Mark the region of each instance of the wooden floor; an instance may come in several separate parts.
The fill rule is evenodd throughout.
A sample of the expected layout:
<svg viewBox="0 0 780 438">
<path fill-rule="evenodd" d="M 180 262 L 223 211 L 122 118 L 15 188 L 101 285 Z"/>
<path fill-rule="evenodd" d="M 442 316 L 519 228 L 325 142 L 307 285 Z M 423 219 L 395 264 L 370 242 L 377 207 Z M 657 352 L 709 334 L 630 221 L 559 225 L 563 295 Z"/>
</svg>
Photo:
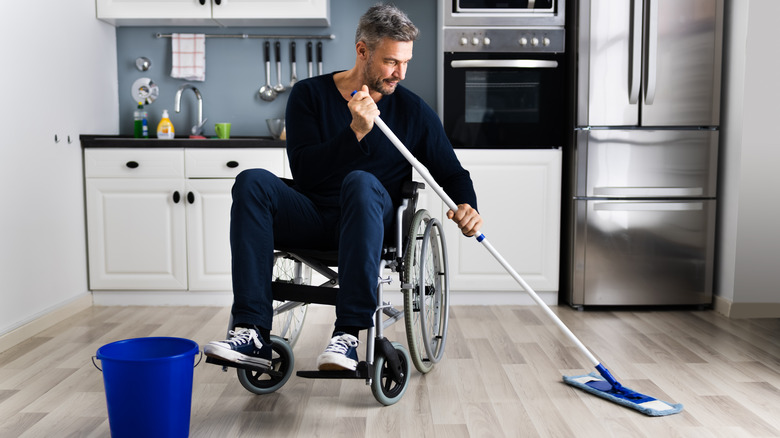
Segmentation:
<svg viewBox="0 0 780 438">
<path fill-rule="evenodd" d="M 497 437 L 539 436 L 560 437 L 780 437 L 780 319 L 729 320 L 711 311 L 579 312 L 563 307 L 553 309 L 624 385 L 661 399 L 686 405 L 682 413 L 655 419 L 564 385 L 560 376 L 589 373 L 591 367 L 536 307 L 453 307 L 445 358 L 427 376 L 414 372 L 407 393 L 398 404 L 382 408 L 363 381 L 309 380 L 294 376 L 276 393 L 257 397 L 242 388 L 233 370 L 225 373 L 218 367 L 202 363 L 196 367 L 192 403 L 191 437 Z M 184 336 L 202 344 L 222 337 L 229 314 L 226 308 L 92 307 L 0 355 L 0 437 L 106 437 L 109 433 L 102 374 L 90 362 L 98 347 L 119 339 L 149 336 Z M 312 307 L 301 340 L 295 348 L 296 369 L 310 369 L 330 334 L 333 314 L 330 307 Z M 404 341 L 403 324 L 395 324 L 387 333 L 391 340 Z"/>
</svg>

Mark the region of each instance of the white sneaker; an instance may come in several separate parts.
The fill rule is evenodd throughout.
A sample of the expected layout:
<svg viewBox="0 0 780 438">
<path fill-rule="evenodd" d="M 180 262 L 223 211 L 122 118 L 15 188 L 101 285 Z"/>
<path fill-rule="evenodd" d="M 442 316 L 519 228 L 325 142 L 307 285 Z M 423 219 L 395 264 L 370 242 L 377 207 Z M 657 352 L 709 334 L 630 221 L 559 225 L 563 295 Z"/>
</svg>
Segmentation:
<svg viewBox="0 0 780 438">
<path fill-rule="evenodd" d="M 358 362 L 356 349 L 359 343 L 357 338 L 348 334 L 336 334 L 330 341 L 324 352 L 317 358 L 317 366 L 319 370 L 355 370 Z"/>
</svg>

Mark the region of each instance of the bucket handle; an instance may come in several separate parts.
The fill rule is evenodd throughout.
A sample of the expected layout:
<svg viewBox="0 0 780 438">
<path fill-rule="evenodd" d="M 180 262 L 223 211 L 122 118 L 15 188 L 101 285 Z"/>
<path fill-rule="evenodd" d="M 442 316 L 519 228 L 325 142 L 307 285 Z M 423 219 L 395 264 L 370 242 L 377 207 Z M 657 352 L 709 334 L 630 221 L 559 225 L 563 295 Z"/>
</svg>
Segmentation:
<svg viewBox="0 0 780 438">
<path fill-rule="evenodd" d="M 96 360 L 97 356 L 92 356 L 91 359 L 94 367 L 100 371 L 102 372 L 103 371 L 95 362 L 95 358 Z M 198 362 L 196 363 L 195 364 L 193 368 L 197 367 L 201 362 L 203 357 L 203 352 L 201 351 L 199 351 L 199 355 L 200 354 Z"/>
<path fill-rule="evenodd" d="M 95 367 L 96 368 L 100 371 L 102 372 L 103 371 L 100 367 L 99 368 L 95 362 L 96 356 L 92 356 L 92 362 Z"/>
</svg>

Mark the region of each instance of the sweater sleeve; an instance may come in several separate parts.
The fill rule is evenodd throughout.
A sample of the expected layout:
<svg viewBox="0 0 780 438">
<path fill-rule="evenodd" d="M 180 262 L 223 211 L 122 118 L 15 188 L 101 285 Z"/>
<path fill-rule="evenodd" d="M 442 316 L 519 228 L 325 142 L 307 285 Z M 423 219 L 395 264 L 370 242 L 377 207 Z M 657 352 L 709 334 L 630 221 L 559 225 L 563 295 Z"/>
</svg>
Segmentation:
<svg viewBox="0 0 780 438">
<path fill-rule="evenodd" d="M 437 115 L 428 105 L 420 101 L 420 123 L 418 129 L 422 130 L 421 140 L 416 149 L 420 151 L 415 154 L 422 164 L 426 166 L 436 181 L 457 205 L 466 203 L 478 210 L 477 198 L 469 172 L 461 165 Z"/>
</svg>

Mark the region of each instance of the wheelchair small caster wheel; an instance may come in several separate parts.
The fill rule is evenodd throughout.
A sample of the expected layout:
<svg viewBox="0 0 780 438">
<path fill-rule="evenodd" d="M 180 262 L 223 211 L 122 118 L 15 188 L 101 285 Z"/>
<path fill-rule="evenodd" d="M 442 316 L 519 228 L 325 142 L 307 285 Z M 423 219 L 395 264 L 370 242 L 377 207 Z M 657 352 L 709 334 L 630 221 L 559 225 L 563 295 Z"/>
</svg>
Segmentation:
<svg viewBox="0 0 780 438">
<path fill-rule="evenodd" d="M 394 404 L 400 400 L 408 387 L 409 382 L 411 358 L 407 349 L 401 343 L 393 342 L 392 344 L 394 351 L 398 356 L 401 374 L 400 379 L 396 377 L 386 357 L 381 354 L 377 354 L 374 364 L 371 389 L 373 394 L 377 401 L 386 406 Z"/>
<path fill-rule="evenodd" d="M 244 388 L 251 392 L 259 395 L 273 393 L 285 384 L 292 374 L 294 366 L 294 359 L 291 347 L 284 339 L 274 335 L 271 336 L 272 348 L 272 365 L 270 370 L 264 372 L 247 369 L 237 369 L 237 375 L 240 382 Z"/>
</svg>

